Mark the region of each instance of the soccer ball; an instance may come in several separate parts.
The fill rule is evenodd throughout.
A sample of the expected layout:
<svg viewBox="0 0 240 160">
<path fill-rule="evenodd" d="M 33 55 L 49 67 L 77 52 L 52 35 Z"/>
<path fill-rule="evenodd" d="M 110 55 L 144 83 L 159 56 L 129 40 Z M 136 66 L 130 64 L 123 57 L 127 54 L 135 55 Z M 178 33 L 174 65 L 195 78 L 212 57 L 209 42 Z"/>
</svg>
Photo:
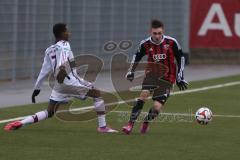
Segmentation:
<svg viewBox="0 0 240 160">
<path fill-rule="evenodd" d="M 213 114 L 212 113 L 210 109 L 206 107 L 201 107 L 203 108 L 199 108 L 196 113 L 195 116 L 196 120 L 199 124 L 204 125 L 208 124 L 212 119 Z"/>
</svg>

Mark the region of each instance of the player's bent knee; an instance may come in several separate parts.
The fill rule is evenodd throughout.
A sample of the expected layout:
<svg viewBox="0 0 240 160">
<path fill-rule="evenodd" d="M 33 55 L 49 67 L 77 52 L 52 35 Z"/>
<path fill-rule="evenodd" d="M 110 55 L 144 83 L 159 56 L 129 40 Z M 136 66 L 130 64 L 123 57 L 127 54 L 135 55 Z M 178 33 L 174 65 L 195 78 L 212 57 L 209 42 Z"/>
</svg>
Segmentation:
<svg viewBox="0 0 240 160">
<path fill-rule="evenodd" d="M 156 100 L 156 102 L 155 100 L 153 106 L 155 110 L 160 111 L 163 105 L 162 102 L 160 102 Z"/>
<path fill-rule="evenodd" d="M 90 89 L 92 90 L 89 90 L 87 94 L 86 95 L 86 96 L 94 98 L 99 98 L 101 96 L 101 92 L 99 90 L 95 89 Z"/>
<path fill-rule="evenodd" d="M 139 99 L 145 102 L 146 101 L 148 97 L 146 97 L 140 96 Z"/>
<path fill-rule="evenodd" d="M 164 95 L 158 96 L 154 96 L 153 94 L 152 100 L 155 101 L 159 102 L 161 105 L 164 105 L 166 102 L 168 98 L 169 97 Z"/>
<path fill-rule="evenodd" d="M 139 99 L 145 102 L 149 96 L 150 94 L 151 93 L 147 90 L 143 90 L 140 95 Z"/>
</svg>

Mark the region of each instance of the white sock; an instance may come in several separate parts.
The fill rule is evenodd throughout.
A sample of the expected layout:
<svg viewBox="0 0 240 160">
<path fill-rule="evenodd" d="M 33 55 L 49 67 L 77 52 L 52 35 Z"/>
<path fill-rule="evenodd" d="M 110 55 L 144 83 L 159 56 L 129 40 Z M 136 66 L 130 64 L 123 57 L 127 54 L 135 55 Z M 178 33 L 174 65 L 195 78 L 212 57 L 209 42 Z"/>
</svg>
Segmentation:
<svg viewBox="0 0 240 160">
<path fill-rule="evenodd" d="M 29 116 L 22 120 L 21 123 L 24 125 L 39 122 L 37 121 L 41 121 L 48 118 L 48 113 L 45 109 L 44 111 L 41 111 L 34 114 L 36 115 Z"/>
<path fill-rule="evenodd" d="M 23 125 L 34 123 L 34 119 L 33 116 L 29 116 L 24 119 L 20 121 Z"/>
<path fill-rule="evenodd" d="M 105 105 L 103 100 L 99 98 L 94 98 L 94 106 L 96 111 L 99 112 L 105 112 Z"/>
<path fill-rule="evenodd" d="M 38 119 L 38 121 L 41 121 L 48 118 L 48 114 L 47 110 L 42 111 L 38 112 L 34 115 L 36 115 Z"/>
<path fill-rule="evenodd" d="M 105 114 L 101 115 L 98 115 L 98 123 L 99 127 L 106 127 L 106 123 Z"/>
</svg>

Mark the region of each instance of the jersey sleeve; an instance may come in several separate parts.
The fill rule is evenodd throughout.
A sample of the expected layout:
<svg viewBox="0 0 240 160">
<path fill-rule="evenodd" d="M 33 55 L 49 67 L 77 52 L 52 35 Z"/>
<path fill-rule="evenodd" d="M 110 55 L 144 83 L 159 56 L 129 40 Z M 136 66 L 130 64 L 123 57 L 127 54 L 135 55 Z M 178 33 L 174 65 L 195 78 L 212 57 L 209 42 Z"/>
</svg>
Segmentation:
<svg viewBox="0 0 240 160">
<path fill-rule="evenodd" d="M 42 65 L 41 70 L 39 74 L 36 82 L 35 85 L 34 89 L 40 89 L 42 85 L 44 79 L 50 72 L 52 70 L 51 61 L 49 57 L 47 52 L 45 52 L 45 55 L 44 60 Z"/>
<path fill-rule="evenodd" d="M 174 55 L 177 62 L 177 66 L 178 70 L 177 75 L 177 80 L 181 80 L 184 79 L 184 74 L 183 74 L 185 63 L 185 58 L 182 51 L 180 44 L 175 40 L 174 39 L 173 47 Z"/>
<path fill-rule="evenodd" d="M 139 62 L 142 58 L 142 57 L 146 55 L 146 53 L 143 43 L 141 42 L 137 50 L 137 51 L 133 56 L 129 70 L 129 71 L 134 72 Z"/>
</svg>

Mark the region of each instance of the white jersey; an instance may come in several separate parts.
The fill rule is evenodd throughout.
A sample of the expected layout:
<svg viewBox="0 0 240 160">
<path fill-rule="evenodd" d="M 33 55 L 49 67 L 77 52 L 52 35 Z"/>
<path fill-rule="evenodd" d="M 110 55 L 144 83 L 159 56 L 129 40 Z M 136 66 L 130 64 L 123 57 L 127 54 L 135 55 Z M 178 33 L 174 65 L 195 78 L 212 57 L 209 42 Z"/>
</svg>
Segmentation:
<svg viewBox="0 0 240 160">
<path fill-rule="evenodd" d="M 58 41 L 56 44 L 52 45 L 46 49 L 45 53 L 44 62 L 43 62 L 41 70 L 36 82 L 35 87 L 35 89 L 40 89 L 42 85 L 42 83 L 44 79 L 51 71 L 53 72 L 55 77 L 56 77 L 56 72 L 58 68 L 62 65 L 67 65 L 69 60 L 74 58 L 69 42 L 61 40 L 62 41 Z"/>
<path fill-rule="evenodd" d="M 68 41 L 61 40 L 56 43 L 56 44 L 52 45 L 46 49 L 45 53 L 44 62 L 43 62 L 41 70 L 36 82 L 35 85 L 34 89 L 40 89 L 42 85 L 44 78 L 52 71 L 54 74 L 55 79 L 58 72 L 59 67 L 64 65 L 70 79 L 65 78 L 63 84 L 61 84 L 55 83 L 55 85 L 52 91 L 51 97 L 49 98 L 58 101 L 66 100 L 65 99 L 70 96 L 72 97 L 85 96 L 87 92 L 87 91 L 93 87 L 91 83 L 84 80 L 77 75 L 77 73 L 76 68 L 72 68 L 70 67 L 70 63 L 74 58 L 70 45 Z"/>
</svg>

